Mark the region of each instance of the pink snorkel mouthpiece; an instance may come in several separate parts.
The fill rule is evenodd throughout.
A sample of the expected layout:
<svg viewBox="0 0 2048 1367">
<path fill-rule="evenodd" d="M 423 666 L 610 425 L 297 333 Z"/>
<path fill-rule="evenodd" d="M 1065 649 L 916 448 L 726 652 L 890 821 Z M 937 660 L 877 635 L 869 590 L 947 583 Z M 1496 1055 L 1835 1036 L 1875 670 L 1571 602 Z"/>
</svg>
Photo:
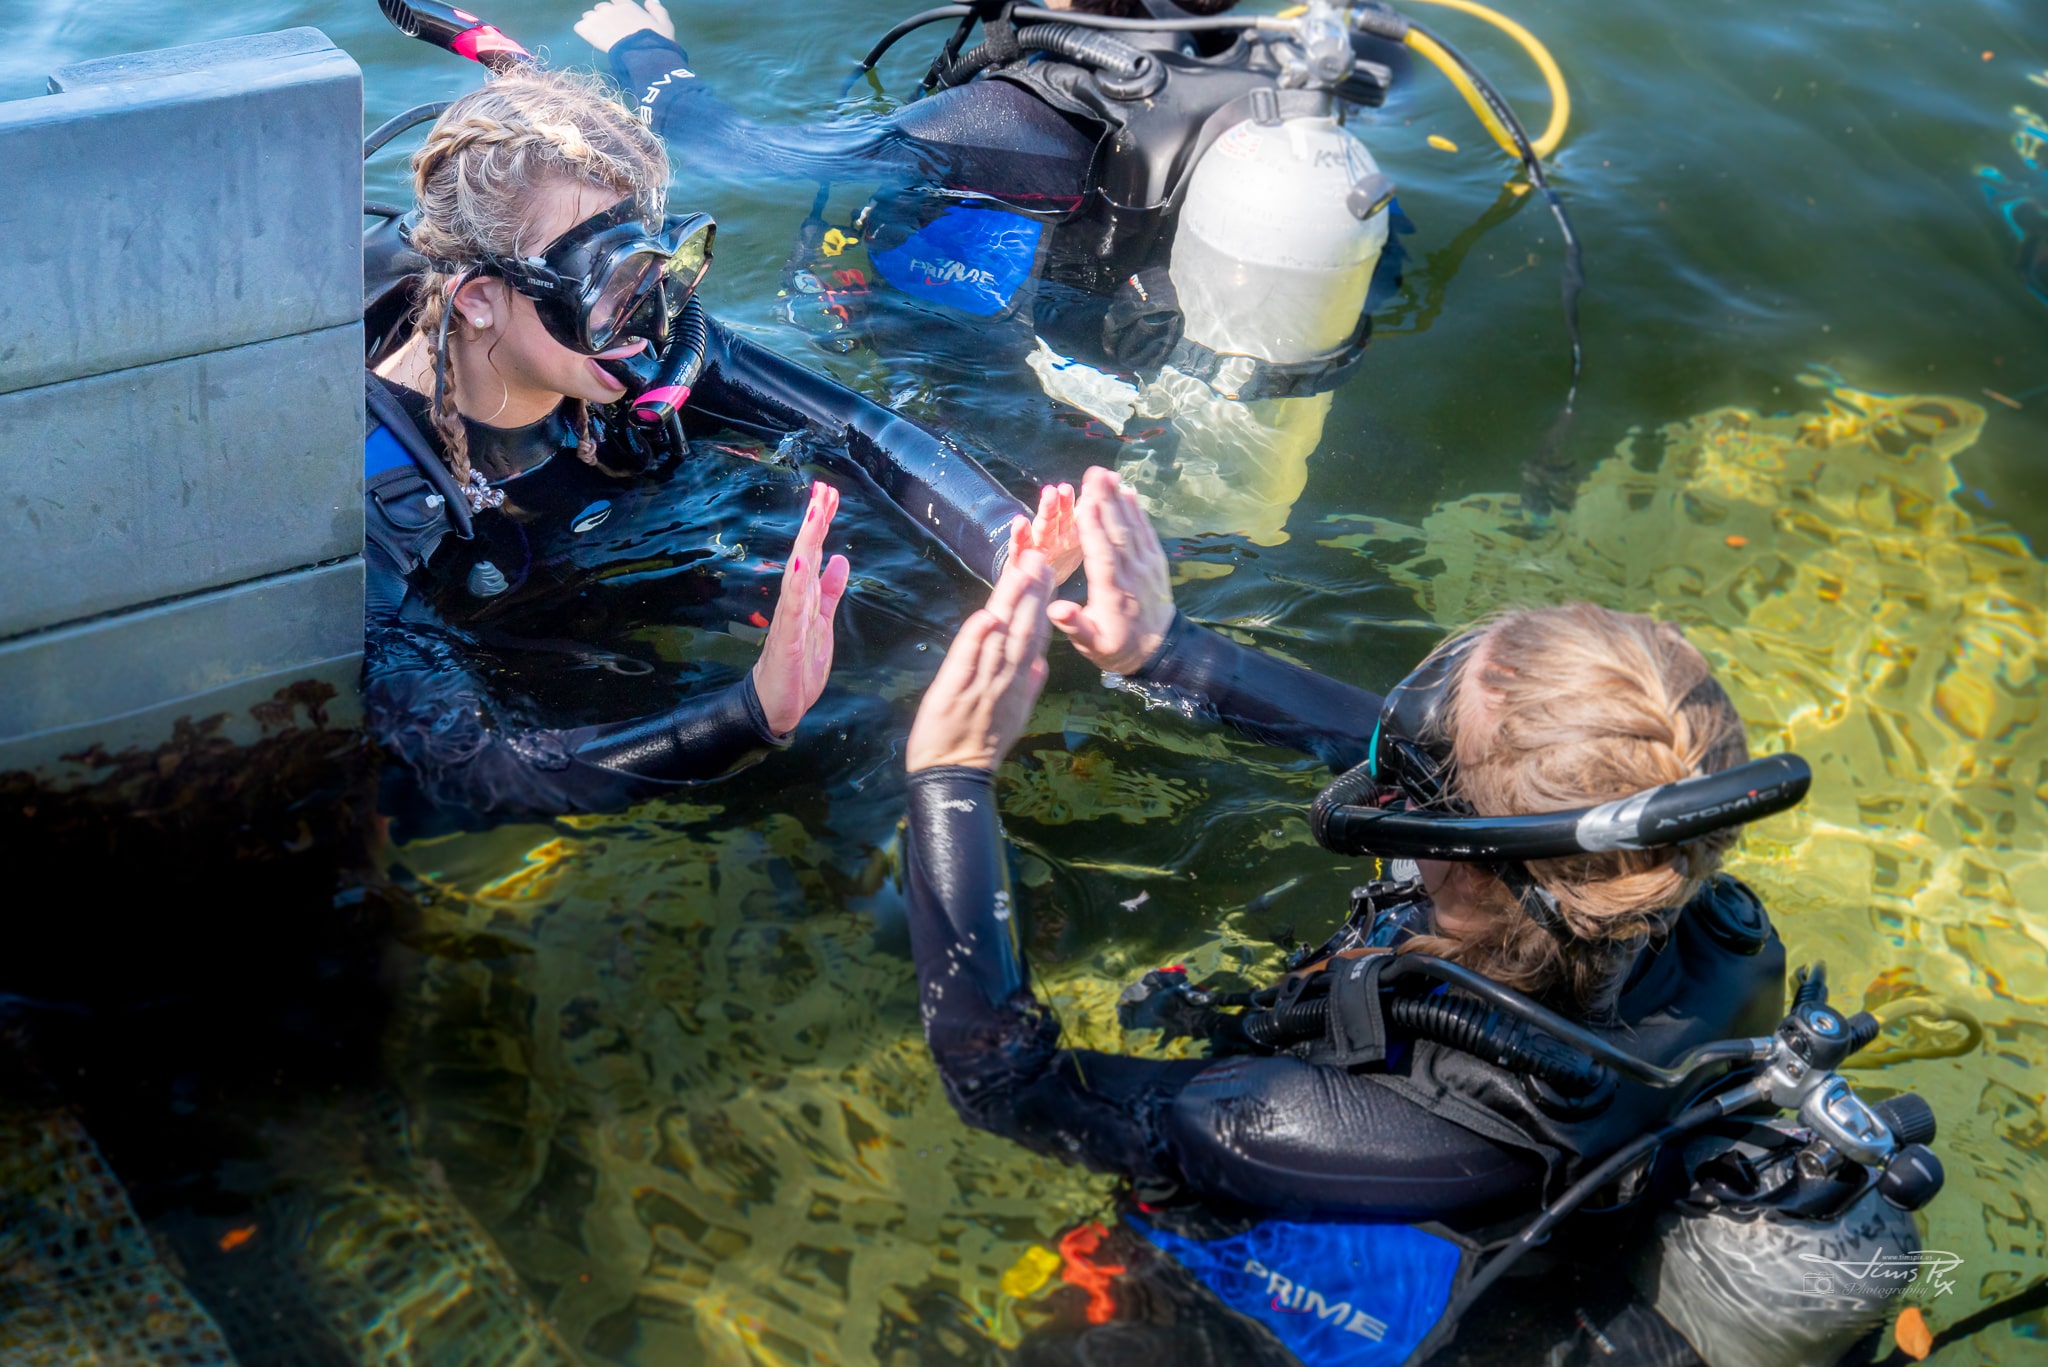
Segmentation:
<svg viewBox="0 0 2048 1367">
<path fill-rule="evenodd" d="M 631 415 L 636 422 L 651 425 L 661 423 L 686 403 L 691 391 L 689 386 L 665 386 L 648 390 L 633 401 Z"/>
</svg>

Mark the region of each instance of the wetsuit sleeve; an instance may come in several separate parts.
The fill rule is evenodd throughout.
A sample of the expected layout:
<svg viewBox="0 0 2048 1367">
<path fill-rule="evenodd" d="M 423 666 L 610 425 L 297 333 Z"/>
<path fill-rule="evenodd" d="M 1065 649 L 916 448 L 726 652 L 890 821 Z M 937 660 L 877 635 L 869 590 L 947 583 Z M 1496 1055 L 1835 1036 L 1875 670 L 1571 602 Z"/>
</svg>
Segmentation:
<svg viewBox="0 0 2048 1367">
<path fill-rule="evenodd" d="M 1031 93 L 1007 82 L 979 80 L 916 100 L 885 116 L 779 128 L 744 117 L 713 92 L 674 43 L 646 30 L 615 44 L 610 56 L 613 72 L 648 124 L 668 142 L 676 161 L 698 173 L 738 179 L 860 179 L 892 184 L 931 184 L 1010 199 L 1027 208 L 1071 208 L 1080 201 L 1102 130 L 1094 124 L 1061 113 Z"/>
<path fill-rule="evenodd" d="M 364 699 L 369 726 L 405 781 L 394 784 L 386 805 L 412 835 L 499 819 L 544 818 L 570 812 L 613 811 L 676 783 L 721 777 L 767 749 L 788 744 L 769 730 L 750 676 L 650 718 L 566 730 L 523 726 L 504 717 L 468 664 L 470 642 L 440 619 L 410 583 L 383 520 L 374 498 L 368 511 L 374 527 L 364 554 L 367 586 Z"/>
<path fill-rule="evenodd" d="M 817 453 L 827 468 L 862 485 L 893 504 L 985 583 L 994 583 L 1008 554 L 1010 521 L 1031 511 L 962 448 L 821 374 L 738 337 L 714 320 L 710 327 L 705 373 L 692 397 L 691 407 L 704 414 L 784 430 L 816 429 L 825 439 Z"/>
<path fill-rule="evenodd" d="M 1231 641 L 1177 613 L 1162 644 L 1145 666 L 1129 678 L 1144 687 L 1170 689 L 1198 707 L 1212 708 L 1219 718 L 1251 739 L 1316 755 L 1338 771 L 1365 761 L 1383 698 Z"/>
<path fill-rule="evenodd" d="M 1016 935 L 991 774 L 947 766 L 911 774 L 905 864 L 907 914 L 926 1035 L 950 1098 L 965 1121 L 1046 1154 L 1104 1171 L 1269 1208 L 1309 1207 L 1426 1219 L 1467 1212 L 1535 1192 L 1544 1168 L 1535 1157 L 1499 1147 L 1362 1077 L 1281 1057 L 1163 1060 L 1058 1048 L 1058 1024 L 1032 993 Z"/>
<path fill-rule="evenodd" d="M 680 46 L 648 29 L 619 41 L 608 53 L 612 72 L 642 117 L 670 146 L 677 161 L 700 174 L 827 180 L 859 171 L 894 179 L 942 173 L 946 166 L 943 152 L 897 130 L 888 119 L 878 119 L 842 124 L 777 127 L 746 118 L 715 93 L 688 65 L 688 55 Z"/>
</svg>

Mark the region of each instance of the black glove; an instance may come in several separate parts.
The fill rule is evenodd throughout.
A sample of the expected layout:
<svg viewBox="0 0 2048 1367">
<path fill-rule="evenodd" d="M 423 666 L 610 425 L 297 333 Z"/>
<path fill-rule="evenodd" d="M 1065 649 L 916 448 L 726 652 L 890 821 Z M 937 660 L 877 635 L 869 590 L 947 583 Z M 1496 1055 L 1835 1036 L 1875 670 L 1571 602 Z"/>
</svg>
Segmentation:
<svg viewBox="0 0 2048 1367">
<path fill-rule="evenodd" d="M 1166 267 L 1152 267 L 1127 278 L 1112 297 L 1102 323 L 1102 342 L 1105 353 L 1118 368 L 1128 371 L 1152 369 L 1164 364 L 1183 334 L 1184 322 L 1173 283 Z"/>
<path fill-rule="evenodd" d="M 1210 994 L 1189 984 L 1184 968 L 1177 965 L 1167 968 L 1150 970 L 1137 982 L 1126 987 L 1119 998 L 1117 1008 L 1119 1023 L 1125 1029 L 1159 1029 L 1165 1039 L 1210 1036 L 1219 1016 Z"/>
</svg>

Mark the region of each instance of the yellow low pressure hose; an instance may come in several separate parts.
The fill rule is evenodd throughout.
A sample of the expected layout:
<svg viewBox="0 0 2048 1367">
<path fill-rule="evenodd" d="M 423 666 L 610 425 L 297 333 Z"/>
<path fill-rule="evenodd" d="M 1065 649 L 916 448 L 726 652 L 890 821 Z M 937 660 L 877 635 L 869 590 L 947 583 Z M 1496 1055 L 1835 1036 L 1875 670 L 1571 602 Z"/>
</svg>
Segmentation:
<svg viewBox="0 0 2048 1367">
<path fill-rule="evenodd" d="M 1571 100 L 1561 69 L 1543 43 L 1519 23 L 1473 0 L 1407 0 L 1411 3 L 1433 4 L 1466 13 L 1490 23 L 1516 41 L 1530 56 L 1546 80 L 1552 104 L 1549 122 L 1542 133 L 1530 145 L 1537 157 L 1546 158 L 1560 145 L 1570 118 Z M 1405 41 L 1407 45 L 1438 67 L 1463 95 L 1492 136 L 1510 156 L 1520 159 L 1521 153 L 1472 83 L 1436 42 L 1411 30 Z"/>
<path fill-rule="evenodd" d="M 1404 39 L 1405 44 L 1435 65 L 1465 99 L 1488 132 L 1507 155 L 1519 163 L 1522 153 L 1509 130 L 1503 125 L 1465 71 L 1437 42 L 1418 29 L 1410 29 Z"/>
</svg>

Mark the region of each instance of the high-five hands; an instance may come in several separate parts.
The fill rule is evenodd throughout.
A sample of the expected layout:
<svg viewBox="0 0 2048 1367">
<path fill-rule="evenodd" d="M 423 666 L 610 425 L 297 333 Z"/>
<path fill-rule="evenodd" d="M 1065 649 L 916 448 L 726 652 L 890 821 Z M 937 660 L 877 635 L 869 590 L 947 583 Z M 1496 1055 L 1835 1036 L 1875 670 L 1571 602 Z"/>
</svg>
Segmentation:
<svg viewBox="0 0 2048 1367">
<path fill-rule="evenodd" d="M 676 35 L 675 23 L 660 0 L 645 0 L 644 8 L 632 0 L 601 0 L 574 25 L 574 31 L 600 52 L 607 52 L 619 42 L 637 32 L 651 30 L 672 41 Z"/>
<path fill-rule="evenodd" d="M 1031 524 L 1031 542 L 1049 562 L 1056 585 L 1064 582 L 1083 561 L 1083 548 L 1078 529 L 1075 490 L 1070 483 L 1043 486 L 1038 511 Z"/>
<path fill-rule="evenodd" d="M 1037 520 L 1014 519 L 1010 559 L 986 606 L 965 622 L 921 703 L 908 740 L 906 762 L 910 773 L 947 764 L 994 770 L 1020 734 L 1044 683 L 1049 625 L 1057 625 L 1096 667 L 1126 674 L 1140 668 L 1159 647 L 1174 617 L 1169 572 L 1163 549 L 1138 501 L 1109 470 L 1089 469 L 1077 504 L 1070 485 L 1046 488 Z M 1057 573 L 1045 538 L 1077 536 L 1088 575 L 1087 605 L 1051 601 Z"/>
<path fill-rule="evenodd" d="M 1136 495 L 1111 472 L 1097 466 L 1087 471 L 1075 514 L 1089 591 L 1085 605 L 1062 601 L 1050 604 L 1050 621 L 1068 636 L 1082 656 L 1103 671 L 1126 674 L 1139 670 L 1160 647 L 1175 615 L 1167 556 Z"/>
<path fill-rule="evenodd" d="M 911 773 L 948 764 L 995 770 L 1022 730 L 1047 676 L 1046 649 L 1050 634 L 1045 610 L 1055 585 L 1050 565 L 1034 543 L 1031 525 L 1021 515 L 1013 522 L 1011 555 L 985 607 L 970 616 L 959 631 L 920 706 L 906 745 L 906 767 Z"/>
<path fill-rule="evenodd" d="M 809 505 L 785 570 L 771 626 L 753 671 L 754 684 L 770 729 L 778 735 L 791 733 L 822 692 L 832 667 L 834 647 L 833 620 L 848 581 L 849 563 L 844 555 L 823 556 L 825 539 L 840 500 L 837 490 L 821 482 L 813 484 Z"/>
</svg>

